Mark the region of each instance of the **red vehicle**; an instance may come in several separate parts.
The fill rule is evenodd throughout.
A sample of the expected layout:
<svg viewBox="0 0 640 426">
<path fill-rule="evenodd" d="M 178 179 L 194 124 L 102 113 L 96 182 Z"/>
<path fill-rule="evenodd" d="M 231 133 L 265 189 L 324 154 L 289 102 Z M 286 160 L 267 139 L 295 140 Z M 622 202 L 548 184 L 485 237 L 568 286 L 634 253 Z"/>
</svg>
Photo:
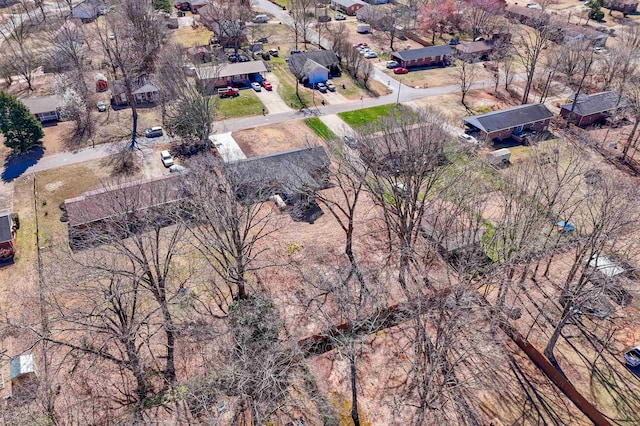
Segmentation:
<svg viewBox="0 0 640 426">
<path fill-rule="evenodd" d="M 262 82 L 262 87 L 266 90 L 271 91 L 272 89 L 272 85 L 268 81 L 264 80 Z"/>
<path fill-rule="evenodd" d="M 410 71 L 406 68 L 402 67 L 398 67 L 393 70 L 394 74 L 406 74 Z"/>
<path fill-rule="evenodd" d="M 239 95 L 239 88 L 228 87 L 226 88 L 222 88 L 218 89 L 218 94 L 221 98 L 228 97 L 234 97 Z"/>
</svg>

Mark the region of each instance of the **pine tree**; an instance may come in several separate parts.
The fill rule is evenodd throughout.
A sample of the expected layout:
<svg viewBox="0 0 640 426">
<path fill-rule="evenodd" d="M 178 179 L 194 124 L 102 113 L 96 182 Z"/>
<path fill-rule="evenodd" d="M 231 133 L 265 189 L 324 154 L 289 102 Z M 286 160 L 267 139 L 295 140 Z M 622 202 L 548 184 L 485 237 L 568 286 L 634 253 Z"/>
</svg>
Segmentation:
<svg viewBox="0 0 640 426">
<path fill-rule="evenodd" d="M 13 96 L 4 92 L 0 92 L 0 132 L 4 135 L 5 145 L 20 154 L 28 152 L 31 148 L 39 143 L 40 139 L 44 136 L 40 122 L 32 115 L 23 103 Z"/>
</svg>

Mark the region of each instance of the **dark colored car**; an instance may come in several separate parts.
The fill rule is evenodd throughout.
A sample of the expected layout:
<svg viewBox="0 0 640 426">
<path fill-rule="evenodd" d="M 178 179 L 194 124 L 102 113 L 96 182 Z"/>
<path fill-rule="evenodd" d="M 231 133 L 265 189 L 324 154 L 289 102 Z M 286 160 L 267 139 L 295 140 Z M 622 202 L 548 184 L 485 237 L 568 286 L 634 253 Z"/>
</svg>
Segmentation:
<svg viewBox="0 0 640 426">
<path fill-rule="evenodd" d="M 402 67 L 398 67 L 393 70 L 394 74 L 406 74 L 410 71 L 406 68 Z"/>
<path fill-rule="evenodd" d="M 449 45 L 456 45 L 460 44 L 459 40 L 455 39 L 450 39 L 448 42 Z"/>
<path fill-rule="evenodd" d="M 331 21 L 332 18 L 330 16 L 326 15 L 320 15 L 322 16 L 318 16 L 318 22 L 323 23 L 325 23 Z"/>
<path fill-rule="evenodd" d="M 295 54 L 302 53 L 302 51 L 297 49 L 294 49 L 290 51 L 291 56 L 292 55 Z"/>
</svg>

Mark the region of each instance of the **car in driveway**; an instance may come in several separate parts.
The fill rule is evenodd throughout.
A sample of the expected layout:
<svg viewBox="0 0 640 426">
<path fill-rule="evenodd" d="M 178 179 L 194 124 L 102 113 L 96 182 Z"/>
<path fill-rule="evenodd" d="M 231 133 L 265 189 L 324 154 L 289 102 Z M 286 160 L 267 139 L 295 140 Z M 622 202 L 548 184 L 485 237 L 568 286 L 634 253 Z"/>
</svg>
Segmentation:
<svg viewBox="0 0 640 426">
<path fill-rule="evenodd" d="M 271 91 L 273 88 L 271 84 L 271 83 L 266 80 L 263 80 L 262 83 L 262 87 L 266 90 Z"/>
<path fill-rule="evenodd" d="M 463 143 L 474 144 L 478 144 L 478 140 L 475 137 L 465 133 L 458 135 L 458 140 Z"/>
<path fill-rule="evenodd" d="M 317 17 L 318 21 L 318 22 L 323 23 L 329 22 L 331 21 L 331 17 L 327 15 L 321 15 Z"/>
<path fill-rule="evenodd" d="M 368 59 L 377 58 L 378 56 L 376 52 L 372 51 L 367 51 L 364 55 L 364 57 Z"/>
<path fill-rule="evenodd" d="M 448 41 L 448 45 L 456 45 L 460 44 L 459 40 L 455 39 L 451 39 Z"/>
<path fill-rule="evenodd" d="M 336 13 L 334 17 L 335 20 L 337 21 L 341 21 L 346 20 L 346 16 L 342 14 L 338 13 Z"/>
<path fill-rule="evenodd" d="M 99 112 L 105 112 L 106 110 L 106 104 L 104 102 L 100 101 L 98 102 L 97 103 L 97 108 Z"/>
<path fill-rule="evenodd" d="M 168 150 L 162 150 L 160 154 L 161 160 L 163 164 L 166 168 L 168 168 L 174 165 L 174 161 L 172 156 L 171 155 Z"/>
<path fill-rule="evenodd" d="M 259 82 L 253 82 L 252 81 L 251 86 L 255 92 L 261 92 L 261 86 Z"/>
<path fill-rule="evenodd" d="M 302 51 L 298 49 L 294 49 L 290 51 L 290 53 L 291 55 L 296 54 L 302 53 Z"/>
<path fill-rule="evenodd" d="M 328 90 L 332 92 L 334 92 L 336 91 L 336 87 L 335 86 L 331 81 L 327 81 L 325 84 Z"/>
<path fill-rule="evenodd" d="M 172 173 L 179 173 L 184 174 L 188 173 L 188 169 L 185 167 L 180 165 L 174 164 L 169 167 L 169 172 Z"/>
<path fill-rule="evenodd" d="M 145 137 L 150 138 L 160 137 L 163 136 L 163 130 L 161 126 L 155 126 L 145 130 Z"/>
<path fill-rule="evenodd" d="M 394 75 L 395 74 L 406 74 L 410 71 L 406 68 L 402 67 L 398 67 L 393 70 Z"/>
<path fill-rule="evenodd" d="M 279 55 L 279 53 L 278 49 L 272 48 L 270 49 L 269 49 L 267 53 L 272 56 L 274 57 L 278 57 Z"/>
<path fill-rule="evenodd" d="M 386 61 L 386 68 L 391 69 L 396 68 L 400 66 L 398 62 L 394 60 L 389 60 L 391 61 Z"/>
<path fill-rule="evenodd" d="M 320 91 L 322 93 L 326 93 L 327 91 L 327 86 L 323 83 L 317 83 L 316 85 L 316 89 Z"/>
<path fill-rule="evenodd" d="M 640 346 L 637 346 L 624 353 L 624 358 L 626 362 L 629 366 L 634 367 L 640 366 Z"/>
</svg>

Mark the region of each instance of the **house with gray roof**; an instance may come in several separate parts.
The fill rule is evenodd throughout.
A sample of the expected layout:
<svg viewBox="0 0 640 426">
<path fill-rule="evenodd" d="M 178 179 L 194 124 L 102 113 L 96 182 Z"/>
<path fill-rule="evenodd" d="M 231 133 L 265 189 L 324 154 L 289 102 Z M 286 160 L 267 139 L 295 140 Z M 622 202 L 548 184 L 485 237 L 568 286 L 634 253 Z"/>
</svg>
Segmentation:
<svg viewBox="0 0 640 426">
<path fill-rule="evenodd" d="M 351 16 L 354 16 L 359 9 L 367 5 L 368 4 L 361 0 L 331 0 L 330 4 L 332 9 L 339 11 Z"/>
<path fill-rule="evenodd" d="M 279 195 L 288 200 L 297 199 L 302 194 L 308 194 L 328 187 L 329 180 L 328 171 L 330 160 L 322 146 L 300 148 L 284 151 L 273 154 L 249 158 L 228 163 L 225 171 L 235 190 L 238 198 L 242 201 L 248 203 L 254 203 L 266 201 L 274 195 Z"/>
<path fill-rule="evenodd" d="M 616 112 L 621 110 L 628 106 L 628 101 L 617 91 L 608 91 L 589 95 L 579 96 L 575 106 L 573 108 L 574 101 L 561 106 L 561 115 L 564 117 L 569 117 L 569 121 L 578 126 L 586 126 L 595 123 L 604 121 Z"/>
<path fill-rule="evenodd" d="M 126 105 L 132 102 L 136 105 L 154 103 L 159 101 L 160 97 L 159 89 L 151 81 L 150 76 L 141 76 L 133 81 L 132 99 L 128 99 L 127 92 L 124 80 L 116 80 L 111 83 L 111 102 L 116 105 Z"/>
<path fill-rule="evenodd" d="M 519 136 L 526 132 L 534 133 L 546 131 L 553 115 L 543 104 L 527 104 L 490 112 L 483 114 L 465 117 L 463 121 L 465 129 L 465 133 L 470 134 L 489 143 L 495 139 L 500 140 L 509 138 L 513 136 Z"/>
<path fill-rule="evenodd" d="M 312 85 L 316 83 L 327 81 L 328 77 L 340 75 L 339 60 L 336 54 L 332 51 L 325 51 L 319 50 L 300 53 L 292 55 L 288 58 L 288 63 L 290 71 L 297 77 L 299 81 L 306 85 Z"/>
<path fill-rule="evenodd" d="M 106 7 L 103 0 L 86 0 L 72 7 L 70 18 L 79 20 L 83 23 L 88 23 L 94 20 L 99 16 L 105 13 Z"/>
<path fill-rule="evenodd" d="M 63 100 L 61 96 L 55 95 L 51 95 L 49 96 L 43 96 L 23 98 L 19 99 L 36 118 L 42 123 L 56 121 L 60 120 L 60 112 L 63 106 Z"/>
<path fill-rule="evenodd" d="M 218 88 L 231 86 L 236 87 L 241 87 L 248 86 L 251 81 L 258 81 L 267 71 L 265 64 L 262 60 L 244 62 L 228 63 L 211 66 L 196 67 L 195 72 L 199 90 L 205 93 L 212 93 Z"/>
<path fill-rule="evenodd" d="M 410 49 L 402 51 L 393 52 L 391 57 L 395 60 L 404 68 L 418 67 L 439 65 L 444 66 L 448 65 L 451 61 L 451 57 L 453 52 L 452 48 L 448 45 L 435 45 L 437 46 L 432 46 L 415 49 Z"/>
</svg>

